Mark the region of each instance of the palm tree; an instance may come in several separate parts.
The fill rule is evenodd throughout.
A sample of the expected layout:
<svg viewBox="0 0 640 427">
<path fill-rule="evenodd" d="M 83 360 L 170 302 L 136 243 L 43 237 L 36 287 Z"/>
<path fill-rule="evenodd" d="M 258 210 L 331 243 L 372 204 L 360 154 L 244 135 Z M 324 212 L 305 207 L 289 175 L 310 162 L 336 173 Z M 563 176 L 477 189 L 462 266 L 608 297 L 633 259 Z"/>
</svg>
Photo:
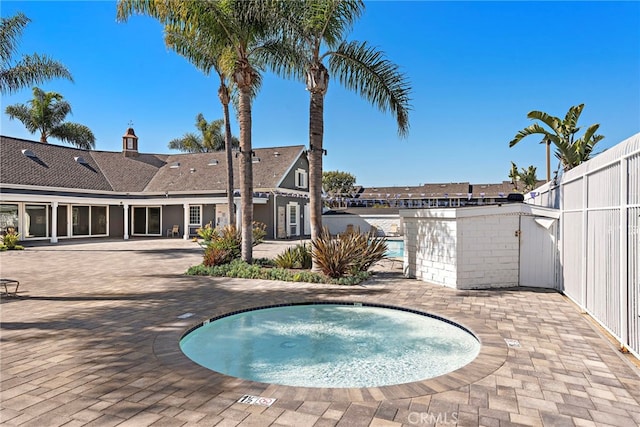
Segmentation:
<svg viewBox="0 0 640 427">
<path fill-rule="evenodd" d="M 511 168 L 508 176 L 511 180 L 511 182 L 514 186 L 514 190 L 518 191 L 518 182 L 520 181 L 521 177 L 516 164 L 512 161 L 511 162 Z"/>
<path fill-rule="evenodd" d="M 364 2 L 359 0 L 308 0 L 300 2 L 284 2 L 283 8 L 289 17 L 284 32 L 285 41 L 289 40 L 291 48 L 282 54 L 289 54 L 289 61 L 269 62 L 269 58 L 264 58 L 277 73 L 288 77 L 292 76 L 304 81 L 310 94 L 309 159 L 309 175 L 311 239 L 316 239 L 322 229 L 322 180 L 323 170 L 322 157 L 325 152 L 323 145 L 324 123 L 324 100 L 332 74 L 346 88 L 354 91 L 384 112 L 390 111 L 395 115 L 399 137 L 407 137 L 409 128 L 410 85 L 405 75 L 399 71 L 398 66 L 386 59 L 384 53 L 365 42 L 345 41 L 346 34 L 364 11 Z M 326 46 L 327 50 L 321 51 Z"/>
<path fill-rule="evenodd" d="M 240 192 L 242 203 L 242 259 L 247 262 L 252 262 L 253 220 L 253 172 L 252 165 L 251 104 L 259 74 L 257 70 L 256 53 L 261 49 L 273 49 L 279 42 L 275 36 L 281 27 L 272 7 L 273 2 L 266 0 L 245 1 L 241 0 L 214 0 L 207 2 L 178 2 L 170 0 L 120 0 L 118 4 L 118 19 L 125 20 L 135 12 L 150 15 L 165 25 L 175 26 L 188 32 L 203 32 L 206 36 L 214 38 L 214 45 L 221 46 L 226 64 L 223 68 L 231 78 L 239 94 L 238 103 L 238 111 L 240 131 Z"/>
<path fill-rule="evenodd" d="M 537 168 L 531 165 L 526 169 L 522 168 L 522 172 L 519 175 L 524 187 L 523 192 L 529 192 L 536 188 L 538 181 L 536 172 Z"/>
<path fill-rule="evenodd" d="M 33 91 L 33 99 L 26 104 L 18 104 L 6 107 L 5 111 L 10 119 L 17 119 L 22 122 L 30 133 L 40 132 L 40 143 L 47 143 L 49 136 L 83 149 L 92 149 L 95 145 L 95 137 L 90 129 L 84 125 L 64 121 L 67 115 L 71 113 L 71 106 L 61 95 L 55 92 L 45 92 L 34 86 Z"/>
<path fill-rule="evenodd" d="M 237 108 L 237 96 L 232 98 L 231 93 L 231 85 L 224 69 L 225 65 L 225 60 L 224 56 L 226 51 L 224 38 L 219 37 L 215 34 L 211 34 L 207 27 L 200 28 L 196 31 L 192 28 L 186 29 L 182 25 L 165 25 L 165 44 L 184 57 L 208 76 L 213 69 L 217 74 L 220 81 L 218 88 L 218 98 L 222 106 L 225 132 L 224 137 L 224 143 L 226 151 L 227 173 L 227 201 L 229 220 L 229 224 L 235 224 L 235 210 L 234 199 L 232 148 L 238 148 L 239 144 L 238 139 L 231 135 L 231 125 L 229 117 L 229 103 L 233 100 Z M 260 85 L 260 79 L 254 79 L 254 97 Z"/>
<path fill-rule="evenodd" d="M 169 142 L 169 148 L 185 152 L 198 153 L 221 151 L 225 149 L 225 137 L 222 132 L 222 128 L 224 125 L 224 119 L 215 120 L 209 123 L 204 117 L 202 113 L 196 115 L 196 128 L 200 131 L 201 135 L 190 133 L 185 134 L 182 138 L 178 138 L 174 139 Z M 230 145 L 237 148 L 240 145 L 238 139 L 232 136 Z"/>
<path fill-rule="evenodd" d="M 542 111 L 532 111 L 528 113 L 527 117 L 541 122 L 551 130 L 548 130 L 537 123 L 520 130 L 509 144 L 511 148 L 526 136 L 537 134 L 542 136 L 541 143 L 545 143 L 547 147 L 547 173 L 546 180 L 550 182 L 550 146 L 553 142 L 556 147 L 556 155 L 566 171 L 589 159 L 595 144 L 604 138 L 604 136 L 595 134 L 600 124 L 591 125 L 587 130 L 582 138 L 576 139 L 576 135 L 580 130 L 577 124 L 585 104 L 570 107 L 563 121 Z"/>
<path fill-rule="evenodd" d="M 223 108 L 224 126 L 225 130 L 224 139 L 224 145 L 226 153 L 227 175 L 227 194 L 228 216 L 230 223 L 235 223 L 234 186 L 234 176 L 232 164 L 232 148 L 239 146 L 239 142 L 231 133 L 229 107 L 231 100 L 229 83 L 227 75 L 223 69 L 224 64 L 222 58 L 225 48 L 220 38 L 207 36 L 206 31 L 189 31 L 177 25 L 165 25 L 165 43 L 178 53 L 183 56 L 208 76 L 213 68 L 219 77 L 218 97 Z"/>
<path fill-rule="evenodd" d="M 26 55 L 12 64 L 13 57 L 17 47 L 18 40 L 23 30 L 30 21 L 24 14 L 18 13 L 12 17 L 0 19 L 0 55 L 2 62 L 0 70 L 0 94 L 10 94 L 20 89 L 38 84 L 53 78 L 65 78 L 73 81 L 71 74 L 64 65 L 45 56 L 36 54 Z"/>
</svg>

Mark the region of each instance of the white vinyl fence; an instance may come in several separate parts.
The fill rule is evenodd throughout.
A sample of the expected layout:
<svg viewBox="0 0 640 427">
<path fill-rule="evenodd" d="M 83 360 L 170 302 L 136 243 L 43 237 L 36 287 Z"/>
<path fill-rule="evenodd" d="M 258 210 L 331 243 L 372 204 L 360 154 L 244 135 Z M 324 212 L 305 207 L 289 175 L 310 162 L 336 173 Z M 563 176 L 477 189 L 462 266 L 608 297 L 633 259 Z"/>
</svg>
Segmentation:
<svg viewBox="0 0 640 427">
<path fill-rule="evenodd" d="M 527 202 L 541 206 L 561 209 L 560 228 L 560 245 L 563 287 L 564 293 L 582 308 L 619 340 L 620 344 L 640 357 L 640 137 L 639 133 L 587 162 L 563 174 L 556 186 L 548 183 L 528 196 Z"/>
</svg>

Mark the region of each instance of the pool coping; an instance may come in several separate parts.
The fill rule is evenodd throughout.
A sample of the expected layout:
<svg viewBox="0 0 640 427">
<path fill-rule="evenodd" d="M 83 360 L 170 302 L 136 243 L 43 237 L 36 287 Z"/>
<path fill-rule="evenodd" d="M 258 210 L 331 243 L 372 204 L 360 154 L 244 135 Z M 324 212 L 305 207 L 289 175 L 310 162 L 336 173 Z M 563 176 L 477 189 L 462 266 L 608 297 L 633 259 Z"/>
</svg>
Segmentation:
<svg viewBox="0 0 640 427">
<path fill-rule="evenodd" d="M 321 401 L 376 401 L 412 398 L 453 390 L 472 384 L 492 374 L 505 363 L 508 352 L 508 345 L 497 330 L 459 311 L 426 311 L 416 307 L 389 305 L 360 300 L 356 302 L 341 300 L 325 299 L 321 300 L 303 300 L 298 302 L 277 304 L 261 307 L 226 307 L 218 313 L 213 313 L 207 318 L 194 322 L 179 320 L 163 325 L 164 331 L 158 333 L 153 343 L 153 353 L 160 363 L 176 371 L 185 378 L 194 378 L 205 379 L 209 385 L 218 385 L 227 392 L 237 392 L 239 397 L 247 394 L 278 399 Z M 205 368 L 188 358 L 180 349 L 179 341 L 185 334 L 211 319 L 253 309 L 314 303 L 347 305 L 356 304 L 393 308 L 433 316 L 456 323 L 472 332 L 480 342 L 480 350 L 478 356 L 468 364 L 456 370 L 430 379 L 394 385 L 358 388 L 331 388 L 290 386 L 257 382 L 233 377 Z"/>
</svg>

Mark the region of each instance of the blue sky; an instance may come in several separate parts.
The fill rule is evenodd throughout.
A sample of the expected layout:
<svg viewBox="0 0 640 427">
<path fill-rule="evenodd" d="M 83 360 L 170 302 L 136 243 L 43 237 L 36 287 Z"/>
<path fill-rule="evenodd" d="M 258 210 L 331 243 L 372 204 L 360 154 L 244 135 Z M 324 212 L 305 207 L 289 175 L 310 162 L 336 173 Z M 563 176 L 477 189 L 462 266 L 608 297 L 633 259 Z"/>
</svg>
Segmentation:
<svg viewBox="0 0 640 427">
<path fill-rule="evenodd" d="M 399 140 L 393 116 L 378 111 L 354 93 L 345 90 L 332 80 L 325 101 L 325 169 L 351 172 L 361 186 L 414 185 L 441 182 L 495 183 L 507 179 L 511 160 L 521 167 L 536 165 L 539 179 L 545 177 L 545 152 L 537 137 L 528 137 L 513 148 L 507 146 L 517 131 L 532 123 L 526 116 L 530 110 L 541 110 L 562 118 L 571 105 L 586 104 L 580 122 L 585 127 L 597 122 L 606 138 L 599 144 L 600 149 L 609 148 L 640 131 L 640 2 L 493 2 L 367 1 L 365 13 L 347 39 L 367 41 L 385 51 L 409 78 L 413 87 L 410 136 Z M 201 112 L 209 121 L 223 116 L 216 92 L 218 78 L 206 76 L 164 46 L 161 26 L 151 18 L 135 15 L 126 23 L 116 23 L 115 2 L 1 1 L 2 18 L 23 11 L 31 20 L 21 39 L 19 53 L 45 53 L 68 66 L 76 83 L 56 79 L 40 85 L 43 90 L 60 92 L 74 109 L 68 120 L 88 125 L 97 137 L 97 150 L 120 151 L 121 137 L 132 120 L 142 152 L 169 153 L 167 142 L 195 129 L 195 116 Z M 267 74 L 261 91 L 253 106 L 253 147 L 308 145 L 308 119 L 309 97 L 302 84 Z M 32 90 L 26 89 L 2 98 L 1 134 L 36 140 L 18 121 L 10 121 L 4 113 L 5 106 L 29 101 Z M 232 132 L 239 136 L 238 124 L 233 121 Z"/>
</svg>

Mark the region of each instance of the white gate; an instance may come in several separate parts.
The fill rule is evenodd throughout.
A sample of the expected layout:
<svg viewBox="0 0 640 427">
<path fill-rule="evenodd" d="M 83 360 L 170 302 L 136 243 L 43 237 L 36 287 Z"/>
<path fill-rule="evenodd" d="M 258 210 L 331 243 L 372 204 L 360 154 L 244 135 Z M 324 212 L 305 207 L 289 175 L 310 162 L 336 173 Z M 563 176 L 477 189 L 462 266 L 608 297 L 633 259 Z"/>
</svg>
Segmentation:
<svg viewBox="0 0 640 427">
<path fill-rule="evenodd" d="M 519 285 L 529 287 L 554 288 L 558 288 L 558 282 L 556 278 L 557 262 L 557 244 L 556 240 L 557 220 L 553 218 L 548 218 L 528 216 L 521 216 L 520 221 L 520 244 Z"/>
</svg>

